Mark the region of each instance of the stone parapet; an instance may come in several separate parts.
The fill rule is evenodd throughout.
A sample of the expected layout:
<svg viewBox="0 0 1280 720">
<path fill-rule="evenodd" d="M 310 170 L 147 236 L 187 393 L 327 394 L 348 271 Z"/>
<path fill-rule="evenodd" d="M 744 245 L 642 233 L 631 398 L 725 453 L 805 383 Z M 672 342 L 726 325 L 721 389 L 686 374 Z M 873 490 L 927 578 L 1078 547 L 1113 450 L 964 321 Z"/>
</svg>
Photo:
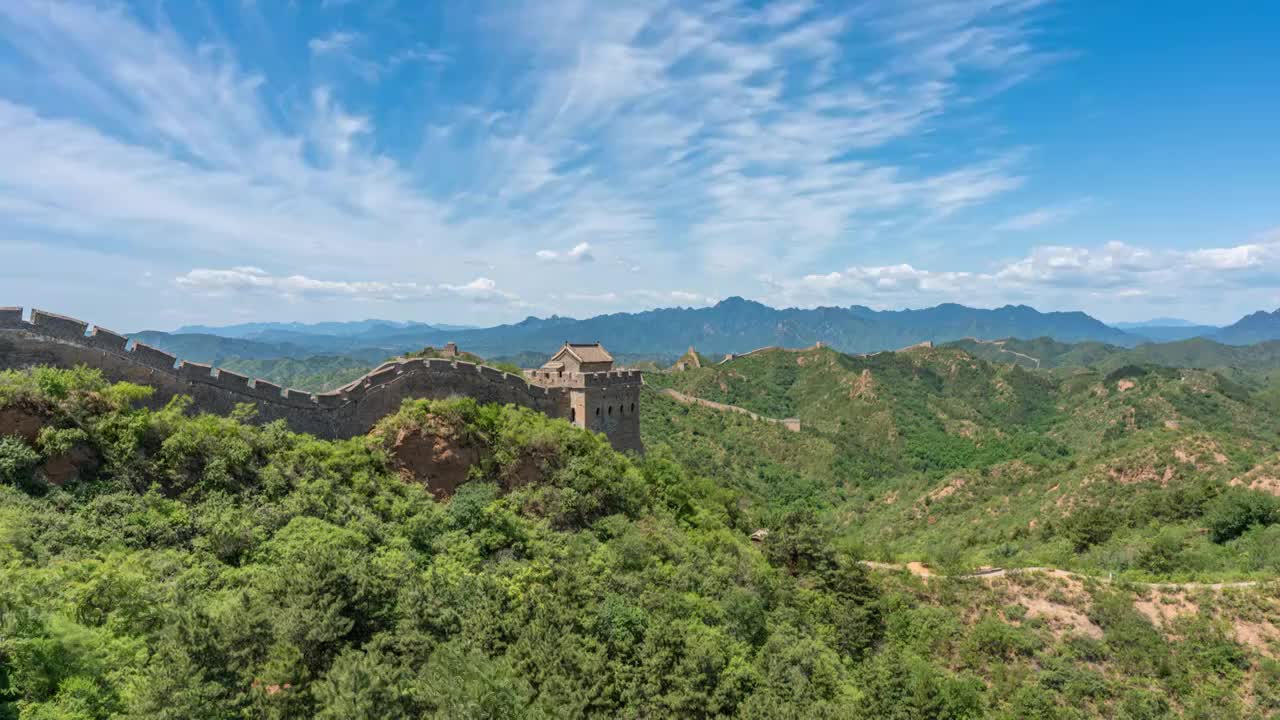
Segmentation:
<svg viewBox="0 0 1280 720">
<path fill-rule="evenodd" d="M 396 411 L 404 399 L 467 396 L 480 402 L 521 405 L 554 417 L 573 419 L 571 392 L 587 392 L 604 408 L 601 423 L 578 421 L 587 428 L 603 432 L 618 449 L 640 450 L 638 417 L 634 410 L 642 373 L 626 370 L 571 375 L 562 382 L 508 373 L 492 367 L 448 359 L 420 358 L 390 361 L 335 392 L 316 393 L 284 388 L 270 382 L 206 364 L 187 361 L 144 343 L 132 342 L 124 336 L 76 319 L 35 309 L 27 322 L 20 307 L 0 307 L 0 368 L 85 365 L 100 369 L 108 379 L 149 385 L 157 389 L 149 403 L 157 408 L 177 394 L 191 397 L 190 411 L 225 414 L 241 403 L 256 404 L 258 421 L 284 420 L 292 429 L 330 438 L 349 437 L 367 432 L 380 417 Z"/>
</svg>

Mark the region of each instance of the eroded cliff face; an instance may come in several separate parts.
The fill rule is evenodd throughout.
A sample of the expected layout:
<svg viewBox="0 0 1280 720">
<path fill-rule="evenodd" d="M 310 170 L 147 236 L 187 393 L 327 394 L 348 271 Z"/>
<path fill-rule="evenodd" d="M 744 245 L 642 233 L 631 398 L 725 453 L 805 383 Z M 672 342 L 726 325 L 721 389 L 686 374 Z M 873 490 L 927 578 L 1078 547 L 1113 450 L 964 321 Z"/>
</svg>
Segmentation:
<svg viewBox="0 0 1280 720">
<path fill-rule="evenodd" d="M 433 418 L 431 422 L 421 426 L 397 428 L 392 434 L 375 431 L 374 438 L 385 446 L 396 470 L 405 481 L 423 484 L 438 499 L 445 499 L 451 496 L 458 487 L 466 481 L 472 468 L 479 468 L 486 455 L 476 444 L 470 441 L 460 432 L 438 418 Z"/>
<path fill-rule="evenodd" d="M 481 478 L 496 479 L 503 492 L 544 480 L 553 463 L 556 454 L 548 448 L 524 447 L 516 457 L 498 461 L 490 449 L 444 418 L 430 415 L 425 421 L 419 424 L 388 429 L 375 429 L 369 436 L 385 449 L 394 468 L 406 482 L 423 484 L 439 500 L 450 498 L 459 486 L 472 479 Z"/>
</svg>

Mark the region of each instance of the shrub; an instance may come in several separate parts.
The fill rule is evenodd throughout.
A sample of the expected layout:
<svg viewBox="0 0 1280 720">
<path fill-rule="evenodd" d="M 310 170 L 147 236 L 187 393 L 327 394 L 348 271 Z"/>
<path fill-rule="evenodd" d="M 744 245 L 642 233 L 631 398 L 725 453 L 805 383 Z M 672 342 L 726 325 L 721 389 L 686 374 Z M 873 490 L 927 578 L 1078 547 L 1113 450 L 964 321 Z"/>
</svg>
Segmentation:
<svg viewBox="0 0 1280 720">
<path fill-rule="evenodd" d="M 1266 526 L 1276 523 L 1280 516 L 1280 502 L 1273 496 L 1260 492 L 1235 488 L 1231 488 L 1210 503 L 1205 515 L 1205 522 L 1210 531 L 1210 538 L 1217 543 L 1223 543 L 1239 537 L 1254 526 Z"/>
<path fill-rule="evenodd" d="M 39 454 L 21 439 L 13 436 L 0 438 L 0 482 L 17 486 L 25 489 L 34 490 L 32 472 L 40 460 Z"/>
<path fill-rule="evenodd" d="M 1083 552 L 1092 546 L 1106 541 L 1121 525 L 1121 515 L 1109 505 L 1097 505 L 1085 507 L 1076 511 L 1062 522 L 1062 533 L 1071 541 L 1076 552 Z"/>
</svg>

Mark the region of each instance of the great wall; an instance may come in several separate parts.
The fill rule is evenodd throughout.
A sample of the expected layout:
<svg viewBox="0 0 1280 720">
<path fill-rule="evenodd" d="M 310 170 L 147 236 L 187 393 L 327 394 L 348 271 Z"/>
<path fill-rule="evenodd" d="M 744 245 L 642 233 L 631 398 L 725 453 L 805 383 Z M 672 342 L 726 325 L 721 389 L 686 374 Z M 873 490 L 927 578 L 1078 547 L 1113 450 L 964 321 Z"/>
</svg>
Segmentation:
<svg viewBox="0 0 1280 720">
<path fill-rule="evenodd" d="M 0 307 L 0 368 L 13 369 L 45 365 L 60 367 L 86 366 L 99 369 L 110 381 L 126 381 L 155 388 L 148 405 L 160 407 L 179 394 L 192 398 L 191 411 L 226 415 L 243 402 L 257 406 L 256 422 L 284 421 L 291 429 L 329 439 L 353 437 L 367 433 L 379 419 L 397 410 L 405 399 L 465 396 L 481 402 L 520 405 L 605 435 L 616 449 L 642 452 L 639 424 L 641 371 L 563 372 L 530 371 L 526 378 L 490 367 L 456 360 L 415 358 L 392 360 L 338 390 L 322 393 L 303 392 L 200 363 L 185 361 L 163 351 L 77 319 L 32 309 L 27 320 L 21 307 Z"/>
<path fill-rule="evenodd" d="M 688 395 L 670 388 L 662 388 L 659 393 L 685 405 L 696 405 L 724 412 L 730 412 L 745 415 L 756 421 L 760 421 L 780 425 L 793 432 L 801 432 L 801 422 L 799 418 L 775 418 L 764 416 L 744 408 Z"/>
</svg>

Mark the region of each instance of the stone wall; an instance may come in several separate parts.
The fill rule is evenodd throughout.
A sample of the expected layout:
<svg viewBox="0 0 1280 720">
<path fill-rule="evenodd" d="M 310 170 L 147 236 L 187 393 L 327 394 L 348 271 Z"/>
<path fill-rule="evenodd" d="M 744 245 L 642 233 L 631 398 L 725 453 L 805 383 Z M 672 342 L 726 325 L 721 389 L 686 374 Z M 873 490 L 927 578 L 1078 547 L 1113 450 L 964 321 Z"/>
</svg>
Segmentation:
<svg viewBox="0 0 1280 720">
<path fill-rule="evenodd" d="M 382 417 L 396 411 L 405 399 L 463 396 L 485 403 L 512 404 L 536 410 L 555 418 L 570 417 L 570 390 L 566 387 L 548 387 L 532 384 L 522 377 L 486 366 L 443 359 L 411 359 L 389 362 L 334 392 L 314 393 L 282 388 L 275 384 L 206 365 L 182 361 L 172 355 L 78 320 L 33 309 L 29 320 L 24 320 L 22 308 L 0 308 L 0 368 L 22 368 L 43 365 L 61 367 L 88 366 L 101 370 L 110 381 L 126 381 L 155 388 L 149 406 L 161 407 L 177 394 L 192 397 L 192 411 L 227 414 L 241 403 L 254 403 L 260 423 L 283 419 L 292 429 L 325 438 L 344 438 L 364 434 Z M 585 427 L 606 434 L 615 448 L 640 451 L 638 416 L 639 373 L 623 371 L 578 377 L 587 396 L 620 405 L 624 400 L 624 387 L 635 384 L 636 412 L 627 414 L 635 422 L 591 422 L 589 415 Z"/>
<path fill-rule="evenodd" d="M 774 418 L 760 415 L 745 408 L 687 395 L 671 388 L 659 389 L 658 392 L 682 404 L 689 405 L 697 405 L 721 411 L 732 412 L 745 415 L 756 421 L 762 421 L 781 425 L 792 432 L 799 432 L 801 428 L 801 421 L 797 418 Z"/>
</svg>

